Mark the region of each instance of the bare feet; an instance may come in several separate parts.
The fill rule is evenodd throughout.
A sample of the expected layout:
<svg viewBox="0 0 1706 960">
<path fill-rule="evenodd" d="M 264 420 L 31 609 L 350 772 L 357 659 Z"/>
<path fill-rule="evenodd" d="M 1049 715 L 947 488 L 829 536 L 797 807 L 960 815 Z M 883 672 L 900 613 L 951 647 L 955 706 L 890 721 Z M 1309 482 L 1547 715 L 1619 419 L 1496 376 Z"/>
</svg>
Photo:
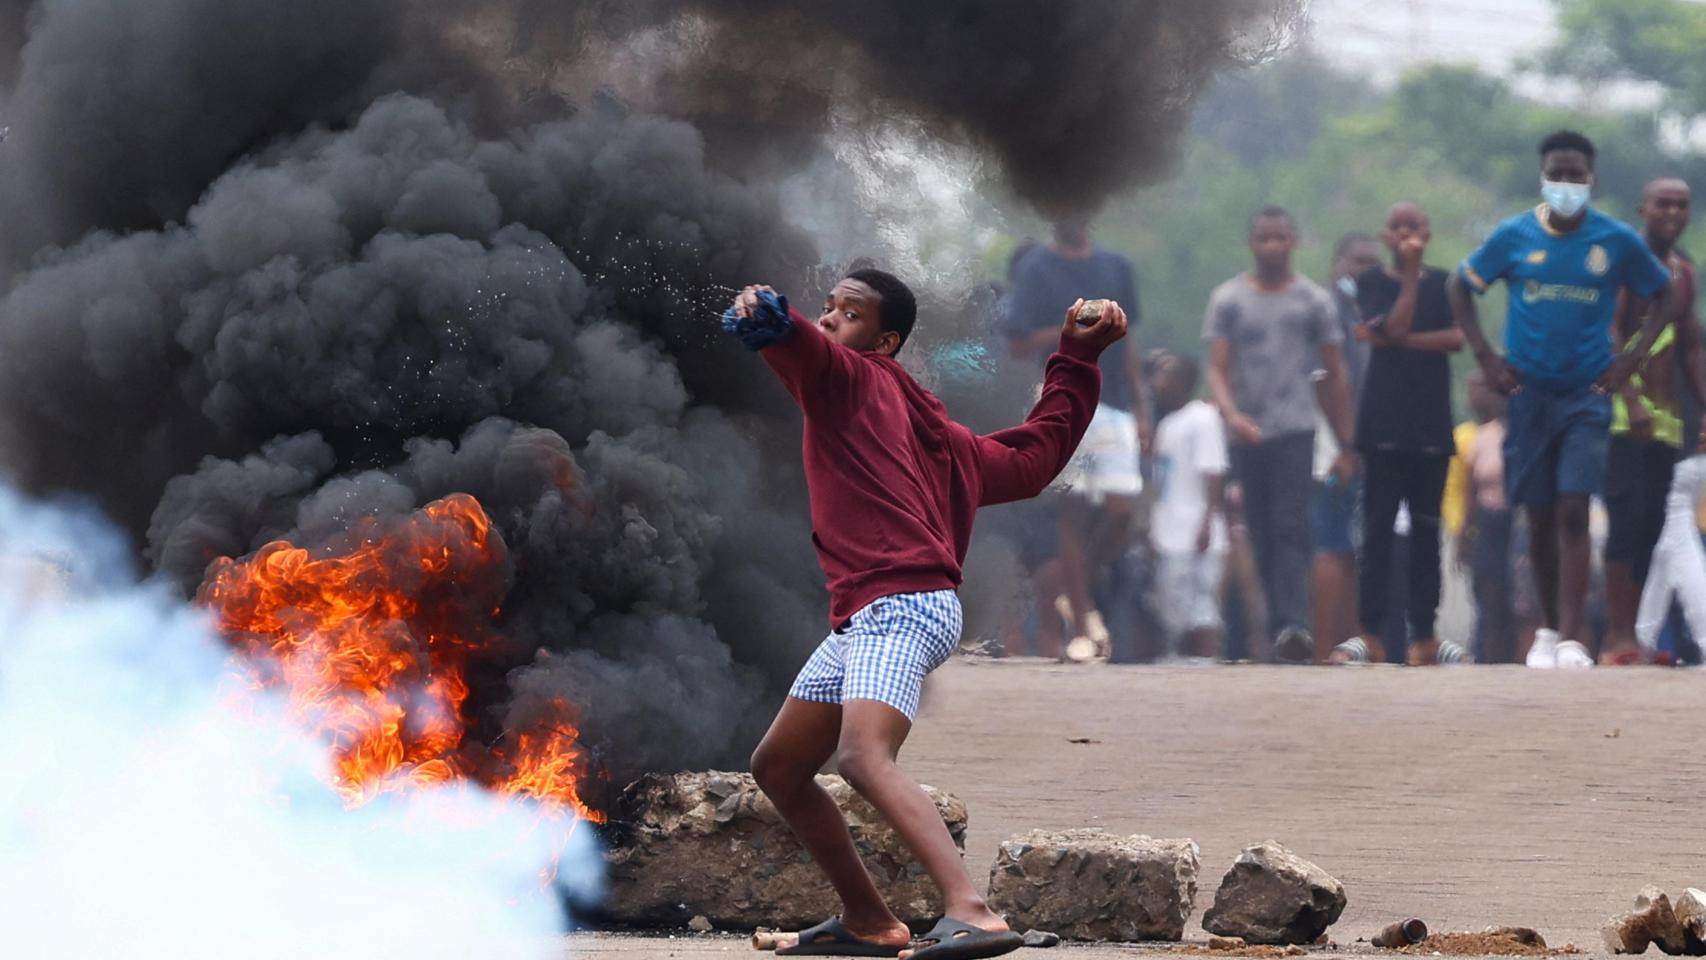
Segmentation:
<svg viewBox="0 0 1706 960">
<path fill-rule="evenodd" d="M 1624 642 L 1613 645 L 1608 644 L 1599 657 L 1599 664 L 1609 666 L 1623 666 L 1643 664 L 1649 662 L 1646 653 L 1638 644 L 1631 642 Z"/>
<path fill-rule="evenodd" d="M 1344 665 L 1352 663 L 1384 663 L 1386 658 L 1383 645 L 1378 637 L 1366 634 L 1356 638 L 1362 642 L 1367 654 L 1366 659 L 1358 659 L 1344 649 L 1343 645 L 1334 648 L 1329 655 L 1327 661 L 1328 665 Z"/>
<path fill-rule="evenodd" d="M 1406 659 L 1407 664 L 1411 666 L 1425 666 L 1437 664 L 1441 645 L 1439 639 L 1430 637 L 1412 642 L 1409 647 Z"/>
</svg>

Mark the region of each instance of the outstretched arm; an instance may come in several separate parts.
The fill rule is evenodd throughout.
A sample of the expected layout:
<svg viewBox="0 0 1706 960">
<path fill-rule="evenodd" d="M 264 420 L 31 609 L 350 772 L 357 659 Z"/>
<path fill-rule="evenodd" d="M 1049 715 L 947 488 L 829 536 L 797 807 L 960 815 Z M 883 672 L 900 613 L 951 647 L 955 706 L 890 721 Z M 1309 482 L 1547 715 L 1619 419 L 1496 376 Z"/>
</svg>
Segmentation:
<svg viewBox="0 0 1706 960">
<path fill-rule="evenodd" d="M 1029 498 L 1040 494 L 1067 464 L 1088 427 L 1100 396 L 1101 374 L 1096 362 L 1103 349 L 1124 335 L 1127 319 L 1117 304 L 1109 304 L 1095 324 L 1087 327 L 1076 324 L 1075 316 L 1082 299 L 1069 308 L 1059 339 L 1059 349 L 1048 361 L 1042 395 L 1023 424 L 976 439 L 981 471 L 981 505 L 991 505 Z"/>
<path fill-rule="evenodd" d="M 802 407 L 810 407 L 819 398 L 841 389 L 854 375 L 855 363 L 851 351 L 832 342 L 803 315 L 789 307 L 786 299 L 767 286 L 749 286 L 743 290 L 721 319 L 724 331 L 735 336 L 750 350 L 758 352 Z"/>
</svg>

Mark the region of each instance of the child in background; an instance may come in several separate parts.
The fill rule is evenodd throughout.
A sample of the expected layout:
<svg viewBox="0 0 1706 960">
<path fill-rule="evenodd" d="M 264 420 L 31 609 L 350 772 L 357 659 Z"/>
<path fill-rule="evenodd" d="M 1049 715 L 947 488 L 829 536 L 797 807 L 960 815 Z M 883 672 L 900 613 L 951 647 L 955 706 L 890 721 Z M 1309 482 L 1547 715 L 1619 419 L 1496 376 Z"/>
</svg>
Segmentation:
<svg viewBox="0 0 1706 960">
<path fill-rule="evenodd" d="M 1464 460 L 1468 494 L 1468 518 L 1458 544 L 1458 564 L 1470 567 L 1476 608 L 1476 659 L 1483 663 L 1514 663 L 1516 648 L 1516 620 L 1512 594 L 1513 564 L 1513 518 L 1506 501 L 1503 458 L 1505 398 L 1488 387 L 1483 373 L 1477 369 L 1468 377 L 1467 388 L 1470 407 L 1478 423 Z"/>
<path fill-rule="evenodd" d="M 1152 382 L 1158 408 L 1169 411 L 1157 426 L 1155 437 L 1155 473 L 1160 492 L 1152 514 L 1151 537 L 1158 558 L 1157 607 L 1166 629 L 1171 650 L 1189 657 L 1213 658 L 1221 652 L 1222 626 L 1218 607 L 1228 552 L 1228 535 L 1223 504 L 1229 461 L 1223 422 L 1213 406 L 1195 397 L 1199 376 L 1199 365 L 1190 357 L 1170 355 L 1158 362 Z"/>
</svg>

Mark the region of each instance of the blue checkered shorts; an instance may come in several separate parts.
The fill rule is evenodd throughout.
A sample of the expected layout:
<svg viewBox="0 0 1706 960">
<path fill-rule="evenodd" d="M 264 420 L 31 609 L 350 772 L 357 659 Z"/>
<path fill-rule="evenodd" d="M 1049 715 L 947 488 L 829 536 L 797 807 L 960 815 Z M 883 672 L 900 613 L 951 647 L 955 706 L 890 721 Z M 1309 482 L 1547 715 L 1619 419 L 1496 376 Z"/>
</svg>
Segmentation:
<svg viewBox="0 0 1706 960">
<path fill-rule="evenodd" d="M 924 677 L 947 660 L 959 643 L 963 613 L 956 593 L 950 589 L 924 593 L 898 594 L 880 598 L 855 613 L 845 625 L 830 634 L 812 655 L 794 682 L 789 695 L 800 700 L 839 704 L 852 699 L 878 700 L 915 719 Z"/>
</svg>

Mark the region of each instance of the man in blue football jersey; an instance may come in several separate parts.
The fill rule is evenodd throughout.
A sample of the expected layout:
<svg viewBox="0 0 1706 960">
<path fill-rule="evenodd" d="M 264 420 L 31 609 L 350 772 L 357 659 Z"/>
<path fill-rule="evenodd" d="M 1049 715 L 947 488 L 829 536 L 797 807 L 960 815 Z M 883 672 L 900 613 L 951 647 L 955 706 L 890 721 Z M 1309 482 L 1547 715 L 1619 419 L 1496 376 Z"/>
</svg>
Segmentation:
<svg viewBox="0 0 1706 960">
<path fill-rule="evenodd" d="M 1588 206 L 1594 179 L 1595 146 L 1582 134 L 1561 130 L 1540 144 L 1542 205 L 1502 223 L 1454 273 L 1447 287 L 1452 310 L 1491 386 L 1510 397 L 1504 450 L 1507 497 L 1512 507 L 1523 506 L 1529 519 L 1532 562 L 1543 623 L 1526 658 L 1530 667 L 1590 667 L 1594 662 L 1582 642 L 1590 560 L 1589 498 L 1601 490 L 1606 473 L 1612 394 L 1623 388 L 1677 309 L 1670 272 L 1632 228 Z M 1479 294 L 1502 278 L 1510 295 L 1503 356 L 1495 352 L 1482 332 L 1471 290 Z M 1611 329 L 1620 290 L 1628 290 L 1636 316 L 1647 316 L 1638 336 L 1613 356 Z"/>
</svg>

